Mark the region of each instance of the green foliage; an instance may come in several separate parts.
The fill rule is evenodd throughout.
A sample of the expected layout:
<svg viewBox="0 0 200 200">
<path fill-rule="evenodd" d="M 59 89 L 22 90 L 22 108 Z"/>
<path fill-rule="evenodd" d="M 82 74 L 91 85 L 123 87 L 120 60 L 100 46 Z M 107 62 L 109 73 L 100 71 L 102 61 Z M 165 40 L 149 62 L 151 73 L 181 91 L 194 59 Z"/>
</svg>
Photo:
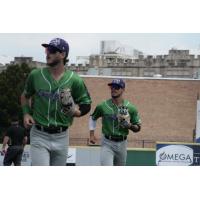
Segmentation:
<svg viewBox="0 0 200 200">
<path fill-rule="evenodd" d="M 9 126 L 10 122 L 10 118 L 13 114 L 17 114 L 20 118 L 22 122 L 22 112 L 20 104 L 20 98 L 21 94 L 23 91 L 26 78 L 33 68 L 30 68 L 27 64 L 23 64 L 21 65 L 9 65 L 6 70 L 5 70 L 1 73 L 0 74 L 0 129 L 5 128 Z"/>
</svg>

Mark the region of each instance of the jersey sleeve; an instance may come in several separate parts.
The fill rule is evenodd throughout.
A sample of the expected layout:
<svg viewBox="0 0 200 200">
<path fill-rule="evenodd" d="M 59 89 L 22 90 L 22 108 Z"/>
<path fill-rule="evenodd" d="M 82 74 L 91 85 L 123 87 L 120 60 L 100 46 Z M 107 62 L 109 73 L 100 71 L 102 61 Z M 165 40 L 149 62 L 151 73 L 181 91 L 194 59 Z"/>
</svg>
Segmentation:
<svg viewBox="0 0 200 200">
<path fill-rule="evenodd" d="M 23 93 L 25 96 L 25 97 L 29 98 L 34 95 L 35 91 L 34 86 L 34 69 L 29 75 L 25 83 L 25 85 Z"/>
<path fill-rule="evenodd" d="M 95 122 L 98 118 L 102 117 L 102 108 L 100 104 L 98 105 L 97 105 L 94 111 L 91 116 L 94 121 L 95 119 Z"/>
<path fill-rule="evenodd" d="M 78 76 L 77 76 L 72 86 L 72 96 L 76 104 L 91 104 L 91 98 L 86 86 L 83 80 Z"/>
<path fill-rule="evenodd" d="M 139 114 L 138 115 L 138 110 L 133 106 L 131 106 L 129 111 L 130 117 L 130 121 L 132 124 L 136 124 L 140 125 L 141 124 L 141 120 Z"/>
</svg>

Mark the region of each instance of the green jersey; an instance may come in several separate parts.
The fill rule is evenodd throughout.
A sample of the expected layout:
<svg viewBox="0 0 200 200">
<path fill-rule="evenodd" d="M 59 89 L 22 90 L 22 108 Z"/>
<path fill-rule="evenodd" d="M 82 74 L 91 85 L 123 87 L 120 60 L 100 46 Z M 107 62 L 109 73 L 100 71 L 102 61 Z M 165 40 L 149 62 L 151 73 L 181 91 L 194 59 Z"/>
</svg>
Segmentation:
<svg viewBox="0 0 200 200">
<path fill-rule="evenodd" d="M 123 128 L 119 126 L 118 117 L 117 118 L 118 112 L 118 106 L 112 102 L 112 99 L 110 99 L 103 102 L 96 107 L 92 115 L 92 119 L 96 121 L 98 118 L 102 117 L 102 133 L 106 135 L 121 135 L 125 136 L 128 135 L 128 129 Z M 135 106 L 128 101 L 127 100 L 123 100 L 123 105 L 129 108 L 128 109 L 128 110 L 130 118 L 130 123 L 135 124 L 140 124 L 140 118 L 138 114 L 138 112 Z"/>
<path fill-rule="evenodd" d="M 82 79 L 75 73 L 71 71 L 66 70 L 60 80 L 56 81 L 52 76 L 48 68 L 41 69 L 36 69 L 32 71 L 29 75 L 25 85 L 24 94 L 27 98 L 33 97 L 33 117 L 36 122 L 44 126 L 70 126 L 73 121 L 73 117 L 68 116 L 64 115 L 61 111 L 61 105 L 59 99 L 59 91 L 65 89 L 69 88 L 75 103 L 80 105 L 81 104 L 91 104 L 91 99 L 86 87 Z"/>
</svg>

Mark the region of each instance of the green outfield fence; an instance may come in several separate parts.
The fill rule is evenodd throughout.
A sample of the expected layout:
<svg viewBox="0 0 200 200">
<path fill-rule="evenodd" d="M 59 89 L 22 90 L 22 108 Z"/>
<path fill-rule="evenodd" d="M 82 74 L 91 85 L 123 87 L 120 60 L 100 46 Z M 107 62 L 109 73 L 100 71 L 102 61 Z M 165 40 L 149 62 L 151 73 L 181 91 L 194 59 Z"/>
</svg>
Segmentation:
<svg viewBox="0 0 200 200">
<path fill-rule="evenodd" d="M 127 161 L 126 165 L 129 166 L 155 166 L 156 164 L 156 160 L 155 155 L 156 157 L 156 151 L 155 149 L 145 148 L 129 148 L 127 152 Z"/>
</svg>

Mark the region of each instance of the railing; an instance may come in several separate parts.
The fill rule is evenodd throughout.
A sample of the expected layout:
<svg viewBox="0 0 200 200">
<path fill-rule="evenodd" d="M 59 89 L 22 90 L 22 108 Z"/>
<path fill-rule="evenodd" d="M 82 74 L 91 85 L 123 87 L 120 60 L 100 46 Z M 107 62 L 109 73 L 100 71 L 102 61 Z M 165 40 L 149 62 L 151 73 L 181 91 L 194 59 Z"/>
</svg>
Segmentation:
<svg viewBox="0 0 200 200">
<path fill-rule="evenodd" d="M 156 142 L 158 141 L 152 140 L 144 140 L 146 139 L 141 140 L 129 139 L 128 142 L 128 147 L 131 148 L 156 148 Z M 97 139 L 97 142 L 94 144 L 93 144 L 89 142 L 89 138 L 70 138 L 70 145 L 73 146 L 100 146 L 100 139 Z M 165 142 L 193 142 L 191 139 L 191 141 L 186 138 L 177 139 L 172 139 L 166 138 Z M 163 140 L 162 140 L 163 142 L 165 141 Z"/>
<path fill-rule="evenodd" d="M 143 148 L 155 148 L 155 146 L 156 142 L 152 140 L 129 140 L 128 144 L 131 144 L 127 146 L 130 146 L 128 147 Z M 93 144 L 89 142 L 89 138 L 70 138 L 70 145 L 73 146 L 100 146 L 100 140 L 99 138 L 95 144 Z"/>
</svg>

